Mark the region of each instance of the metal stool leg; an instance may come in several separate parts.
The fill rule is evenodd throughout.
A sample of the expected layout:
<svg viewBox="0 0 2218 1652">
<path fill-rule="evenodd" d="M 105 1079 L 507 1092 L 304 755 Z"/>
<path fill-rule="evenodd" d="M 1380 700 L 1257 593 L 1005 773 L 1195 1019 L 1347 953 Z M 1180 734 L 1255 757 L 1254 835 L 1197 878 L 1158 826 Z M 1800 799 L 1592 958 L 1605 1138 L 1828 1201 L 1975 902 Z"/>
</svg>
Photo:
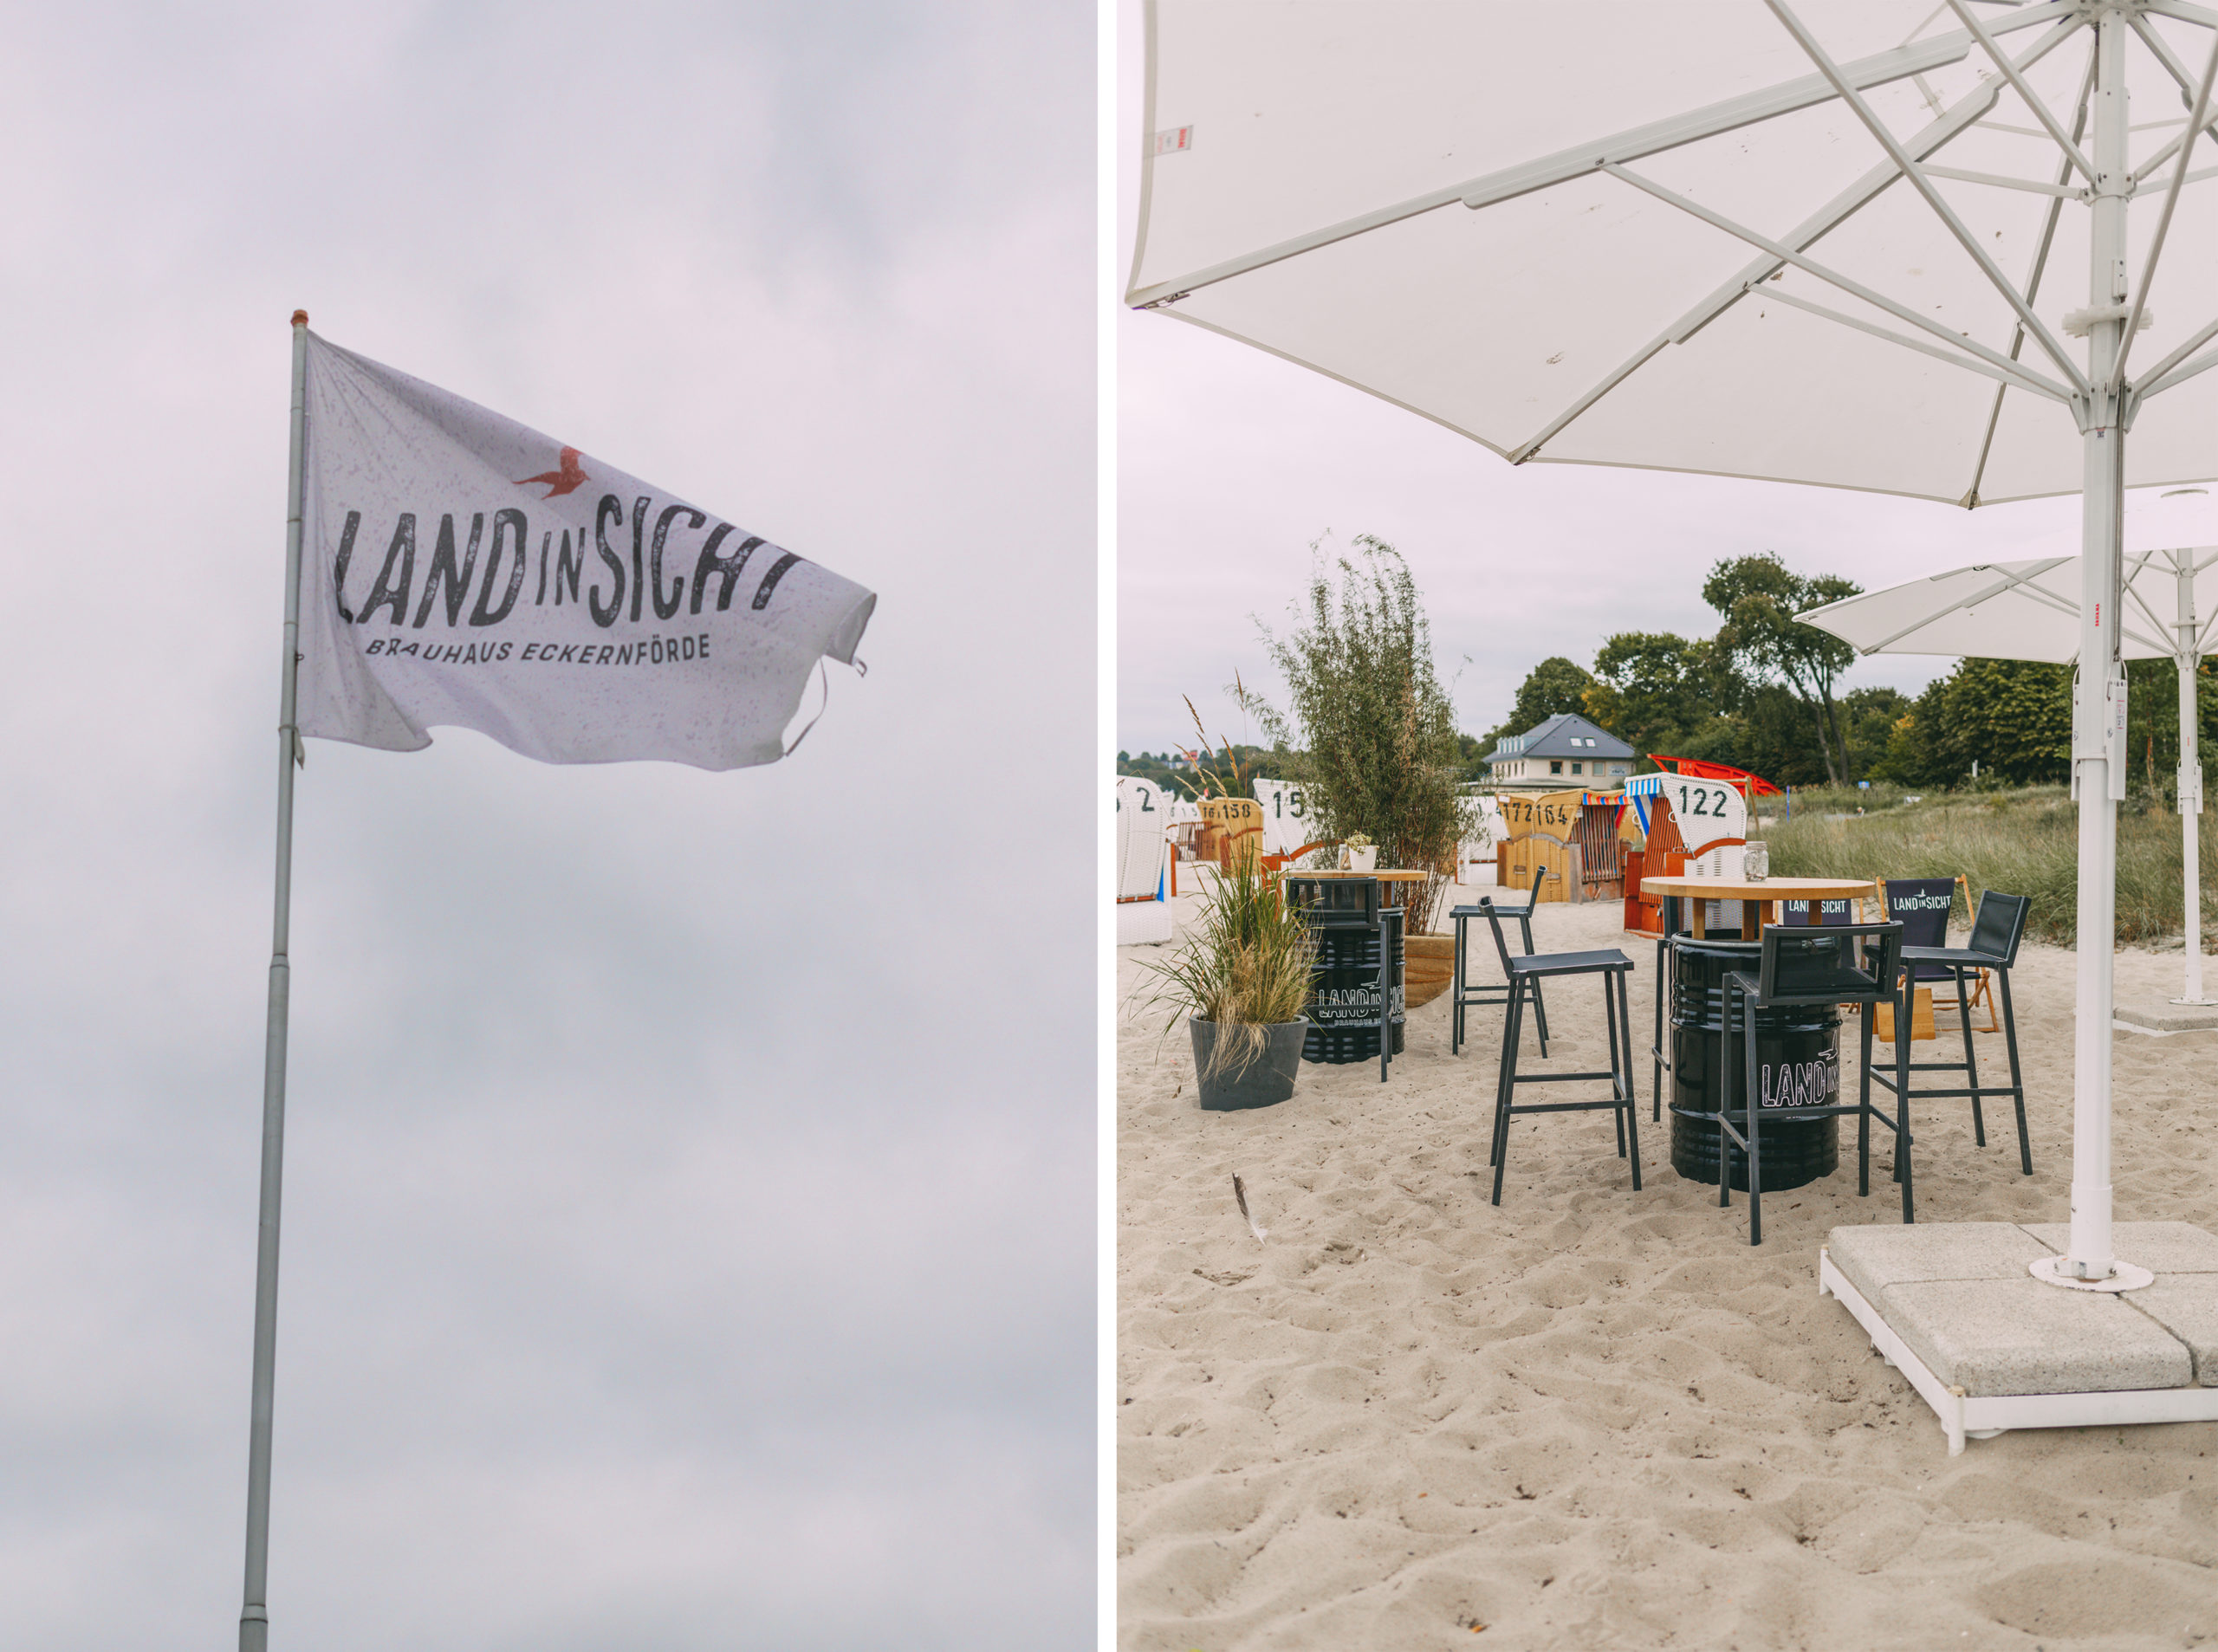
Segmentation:
<svg viewBox="0 0 2218 1652">
<path fill-rule="evenodd" d="M 2003 1023 L 2020 1150 L 2022 1173 L 2030 1176 L 2033 1173 L 2022 1084 L 2014 1026 L 2014 1012 L 2011 997 L 2007 969 L 1998 969 L 1992 973 L 2000 984 L 2001 998 L 2001 1019 Z"/>
<path fill-rule="evenodd" d="M 1468 920 L 1467 917 L 1458 915 L 1453 920 L 1456 954 L 1452 975 L 1451 1038 L 1451 1056 L 1459 1053 L 1464 1028 L 1466 965 L 1464 955 Z"/>
<path fill-rule="evenodd" d="M 1653 1121 L 1660 1124 L 1662 1089 L 1662 1077 L 1664 1068 L 1663 1054 L 1665 1002 L 1669 995 L 1667 978 L 1670 961 L 1669 936 L 1658 936 L 1654 996 L 1654 1040 L 1651 1050 L 1653 1059 Z"/>
<path fill-rule="evenodd" d="M 1523 994 L 1520 984 L 1513 981 L 1508 1033 L 1506 1038 L 1504 1079 L 1497 1111 L 1495 1150 L 1492 1162 L 1495 1173 L 1491 1197 L 1492 1204 L 1500 1206 L 1506 1167 L 1507 1144 L 1510 1118 L 1508 1109 L 1514 1095 L 1516 1046 L 1515 1038 L 1521 1019 Z"/>
<path fill-rule="evenodd" d="M 1744 1099 L 1747 1124 L 1747 1156 L 1749 1169 L 1749 1202 L 1752 1246 L 1761 1245 L 1761 1134 L 1756 1033 L 1757 1009 L 1754 996 L 1744 994 Z"/>
<path fill-rule="evenodd" d="M 1870 1190 L 1870 1148 L 1871 1116 L 1871 1064 L 1874 1015 L 1869 1004 L 1861 1016 L 1858 1130 L 1859 1196 L 1868 1196 Z"/>
<path fill-rule="evenodd" d="M 1620 1043 L 1615 1001 L 1610 972 L 1603 972 L 1601 984 L 1610 1050 L 1610 1070 L 1614 1100 L 1622 1101 L 1625 1087 L 1621 1079 Z M 1618 1155 L 1622 1158 L 1626 1155 L 1625 1121 L 1621 1109 L 1613 1106 L 1612 1114 L 1616 1130 Z"/>
<path fill-rule="evenodd" d="M 1728 1114 L 1729 1108 L 1729 1077 L 1733 1071 L 1731 1047 L 1735 1026 L 1731 1001 L 1734 989 L 1729 977 L 1722 984 L 1720 996 L 1720 1032 L 1717 1079 L 1718 1086 L 1718 1138 L 1719 1208 L 1729 1208 L 1730 1159 L 1731 1139 L 1728 1130 Z"/>
<path fill-rule="evenodd" d="M 1531 981 L 1534 1008 L 1534 1017 L 1542 1057 L 1547 1058 L 1549 1034 L 1540 981 L 1536 978 Z M 1527 956 L 1534 954 L 1537 950 L 1531 931 L 1531 906 L 1529 902 L 1526 911 L 1520 915 L 1521 928 Z"/>
<path fill-rule="evenodd" d="M 1964 967 L 1958 965 L 1953 969 L 1959 1006 L 1961 1033 L 1965 1055 L 1968 1087 L 1972 1090 L 1971 1100 L 1974 1117 L 1976 1147 L 1986 1145 L 1975 1053 L 1970 1020 Z"/>
<path fill-rule="evenodd" d="M 1617 1015 L 1624 1029 L 1625 1066 L 1625 1104 L 1623 1115 L 1631 1172 L 1632 1189 L 1640 1192 L 1642 1184 L 1637 1119 L 1637 1090 L 1632 1039 L 1625 978 L 1630 969 L 1619 969 L 1612 972 L 1616 976 Z"/>
<path fill-rule="evenodd" d="M 1911 1143 L 1908 1104 L 1910 1088 L 1909 1053 L 1910 1014 L 1914 989 L 1906 975 L 1896 1006 L 1896 1052 L 1897 1128 L 1895 1155 L 1897 1176 L 1901 1186 L 1904 1223 L 1914 1221 Z"/>
<path fill-rule="evenodd" d="M 1380 1066 L 1379 1080 L 1386 1083 L 1391 1055 L 1391 1001 L 1392 969 L 1391 933 L 1394 923 L 1382 915 L 1379 928 L 1380 972 L 1378 981 L 1378 1032 Z"/>
<path fill-rule="evenodd" d="M 1508 1105 L 1514 1087 L 1521 988 L 1513 979 L 1504 1007 L 1503 1040 L 1498 1064 L 1495 1114 L 1490 1131 L 1488 1165 L 1498 1163 Z"/>
</svg>

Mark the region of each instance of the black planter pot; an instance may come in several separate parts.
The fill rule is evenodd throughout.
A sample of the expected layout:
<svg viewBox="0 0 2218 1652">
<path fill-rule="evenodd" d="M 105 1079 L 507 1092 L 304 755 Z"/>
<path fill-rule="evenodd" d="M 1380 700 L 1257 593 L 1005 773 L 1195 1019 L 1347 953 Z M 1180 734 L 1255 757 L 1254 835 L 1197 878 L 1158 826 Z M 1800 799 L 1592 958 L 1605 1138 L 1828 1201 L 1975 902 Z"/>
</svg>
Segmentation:
<svg viewBox="0 0 2218 1652">
<path fill-rule="evenodd" d="M 1291 1098 L 1310 1024 L 1305 1020 L 1268 1027 L 1262 1048 L 1244 1067 L 1212 1070 L 1218 1025 L 1193 1016 L 1189 1022 L 1202 1108 L 1210 1111 L 1232 1111 L 1271 1105 Z"/>
</svg>

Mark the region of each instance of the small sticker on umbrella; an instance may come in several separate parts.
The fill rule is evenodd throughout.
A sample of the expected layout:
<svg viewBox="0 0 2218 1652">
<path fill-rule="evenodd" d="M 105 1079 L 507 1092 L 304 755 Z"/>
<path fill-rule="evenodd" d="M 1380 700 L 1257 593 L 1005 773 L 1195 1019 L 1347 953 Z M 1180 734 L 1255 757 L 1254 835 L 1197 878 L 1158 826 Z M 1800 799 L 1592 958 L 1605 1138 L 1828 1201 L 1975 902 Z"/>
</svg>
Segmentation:
<svg viewBox="0 0 2218 1652">
<path fill-rule="evenodd" d="M 1155 133 L 1154 152 L 1157 156 L 1189 151 L 1193 147 L 1194 128 L 1190 124 L 1176 128 L 1162 130 Z"/>
</svg>

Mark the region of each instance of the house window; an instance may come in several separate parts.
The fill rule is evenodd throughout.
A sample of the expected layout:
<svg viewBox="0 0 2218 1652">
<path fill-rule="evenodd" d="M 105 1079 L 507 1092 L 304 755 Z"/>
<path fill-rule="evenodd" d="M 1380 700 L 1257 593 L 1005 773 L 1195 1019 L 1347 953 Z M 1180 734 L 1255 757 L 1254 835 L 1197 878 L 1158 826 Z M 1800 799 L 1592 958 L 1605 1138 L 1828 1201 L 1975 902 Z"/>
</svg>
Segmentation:
<svg viewBox="0 0 2218 1652">
<path fill-rule="evenodd" d="M 1561 774 L 1563 767 L 1561 761 L 1550 761 L 1550 774 Z"/>
<path fill-rule="evenodd" d="M 1573 761 L 1571 766 L 1571 774 L 1579 774 L 1583 773 L 1583 763 L 1579 761 Z"/>
<path fill-rule="evenodd" d="M 1612 775 L 1623 776 L 1627 774 L 1626 765 L 1622 764 L 1612 764 L 1611 769 Z"/>
</svg>

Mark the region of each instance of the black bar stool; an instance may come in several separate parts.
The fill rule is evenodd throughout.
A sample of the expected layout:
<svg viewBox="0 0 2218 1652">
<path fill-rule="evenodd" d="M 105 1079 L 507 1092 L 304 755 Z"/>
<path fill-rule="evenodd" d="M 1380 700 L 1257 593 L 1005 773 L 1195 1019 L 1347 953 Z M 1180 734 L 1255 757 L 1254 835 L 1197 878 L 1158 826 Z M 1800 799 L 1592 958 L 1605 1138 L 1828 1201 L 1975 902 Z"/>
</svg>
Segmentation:
<svg viewBox="0 0 2218 1652">
<path fill-rule="evenodd" d="M 1391 1057 L 1391 1018 L 1395 943 L 1400 936 L 1405 915 L 1403 908 L 1381 903 L 1381 881 L 1374 878 L 1302 878 L 1288 875 L 1284 880 L 1285 897 L 1302 910 L 1313 932 L 1367 930 L 1376 935 L 1379 965 L 1377 992 L 1380 1082 L 1386 1081 Z M 1335 1026 L 1347 1027 L 1351 1024 L 1339 1020 Z"/>
<path fill-rule="evenodd" d="M 1500 1205 L 1505 1169 L 1509 1124 L 1515 1114 L 1609 1109 L 1615 1117 L 1618 1156 L 1630 1157 L 1633 1190 L 1641 1189 L 1631 1029 L 1625 981 L 1633 962 L 1617 949 L 1545 955 L 1512 955 L 1506 944 L 1500 915 L 1488 897 L 1477 904 L 1489 923 L 1508 983 L 1504 1028 L 1489 1163 L 1495 1169 L 1491 1202 Z M 1610 1043 L 1611 1068 L 1605 1072 L 1535 1074 L 1521 1078 L 1516 1071 L 1524 1003 L 1528 994 L 1538 1002 L 1540 984 L 1544 976 L 1600 975 Z M 1583 1081 L 1609 1079 L 1612 1092 L 1610 1099 L 1562 1103 L 1514 1104 L 1514 1094 L 1517 1084 Z"/>
<path fill-rule="evenodd" d="M 1654 996 L 1654 1025 L 1651 1053 L 1653 1059 L 1653 1120 L 1660 1124 L 1664 1103 L 1664 1077 L 1672 1066 L 1666 1055 L 1666 1007 L 1676 978 L 1676 959 L 1672 941 L 1680 923 L 1680 897 L 1673 895 L 1663 897 L 1659 911 L 1662 926 L 1657 938 L 1657 961 Z"/>
<path fill-rule="evenodd" d="M 1961 1062 L 1910 1062 L 1896 1064 L 1905 1073 L 1962 1072 L 1969 1081 L 1965 1088 L 1911 1088 L 1903 1098 L 1970 1098 L 1977 1145 L 1986 1145 L 1981 1102 L 1984 1095 L 2008 1095 L 2014 1099 L 2023 1175 L 2033 1175 L 2022 1082 L 2008 976 L 2020 943 L 2030 906 L 2030 898 L 1989 891 L 1982 892 L 1965 948 L 1903 946 L 1901 954 L 1906 976 L 1936 969 L 1953 975 L 1955 983 L 1965 1059 Z M 1980 1084 L 1968 1008 L 1967 971 L 1990 970 L 2000 983 L 2001 1014 L 2011 1077 L 2008 1085 L 1984 1086 Z M 1898 1053 L 1907 1048 L 1910 1028 L 1907 1017 L 1898 1013 L 1896 1026 Z M 1908 1003 L 1916 987 L 1914 980 L 1905 981 L 1903 998 Z M 1883 1072 L 1878 1082 L 1892 1089 L 1894 1085 Z"/>
<path fill-rule="evenodd" d="M 1466 1006 L 1508 1003 L 1509 982 L 1472 984 L 1467 975 L 1467 926 L 1469 920 L 1484 915 L 1481 904 L 1465 904 L 1454 907 L 1449 913 L 1454 923 L 1455 955 L 1451 1018 L 1451 1054 L 1458 1053 L 1464 1036 Z M 1520 922 L 1526 955 L 1536 952 L 1530 922 L 1547 868 L 1537 866 L 1528 899 L 1521 905 L 1508 901 L 1495 903 L 1494 910 L 1503 917 L 1514 917 Z M 1534 1012 L 1542 1056 L 1546 1057 L 1548 1035 L 1544 1002 L 1537 979 L 1534 983 Z"/>
<path fill-rule="evenodd" d="M 1758 973 L 1734 971 L 1723 976 L 1719 1066 L 1729 1073 L 1736 997 L 1741 1005 L 1744 1065 L 1742 1106 L 1735 1115 L 1721 1085 L 1718 1112 L 1720 1207 L 1730 1204 L 1730 1143 L 1737 1143 L 1748 1156 L 1751 1246 L 1761 1244 L 1761 1117 L 1800 1120 L 1855 1114 L 1858 1118 L 1859 1196 L 1869 1195 L 1870 1124 L 1875 1118 L 1896 1130 L 1896 1160 L 1906 1224 L 1913 1220 L 1908 1115 L 1898 1094 L 1897 1119 L 1890 1121 L 1871 1103 L 1872 1007 L 1884 1000 L 1895 1003 L 1898 1029 L 1907 1029 L 1902 997 L 1902 924 L 1891 922 L 1828 926 L 1822 930 L 1774 924 L 1763 927 Z M 1782 1085 L 1782 1100 L 1774 1105 L 1761 1092 L 1757 1054 L 1757 1012 L 1773 1007 L 1845 1005 L 1863 1005 L 1859 1098 L 1856 1104 L 1808 1104 Z M 1898 1076 L 1904 1073 L 1906 1044 L 1897 1044 Z"/>
</svg>

